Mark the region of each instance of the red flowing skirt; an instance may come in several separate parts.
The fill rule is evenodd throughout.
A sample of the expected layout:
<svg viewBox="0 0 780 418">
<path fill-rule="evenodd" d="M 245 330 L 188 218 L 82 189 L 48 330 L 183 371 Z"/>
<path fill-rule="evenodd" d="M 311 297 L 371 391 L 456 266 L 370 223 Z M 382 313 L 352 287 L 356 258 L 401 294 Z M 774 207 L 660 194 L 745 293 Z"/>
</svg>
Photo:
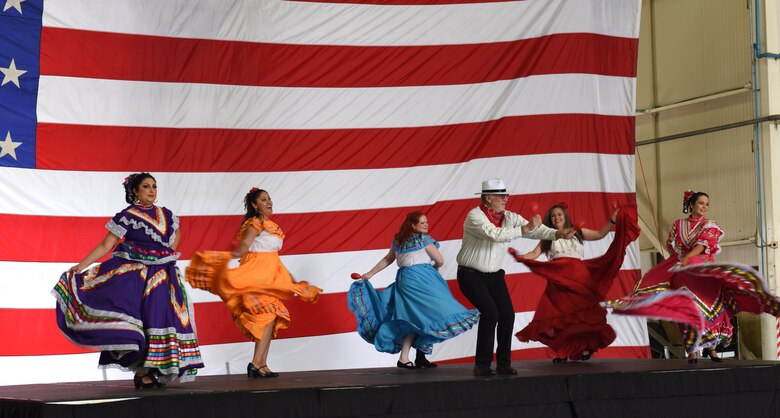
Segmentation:
<svg viewBox="0 0 780 418">
<path fill-rule="evenodd" d="M 770 292 L 762 276 L 750 267 L 733 263 L 717 263 L 703 257 L 692 257 L 688 265 L 680 267 L 678 258 L 674 254 L 649 271 L 637 285 L 633 294 L 619 300 L 607 302 L 605 306 L 612 307 L 616 314 L 647 317 L 677 322 L 682 332 L 684 348 L 689 353 L 701 348 L 712 348 L 721 343 L 727 344 L 731 341 L 733 330 L 730 319 L 738 312 L 769 313 L 777 317 L 780 312 L 780 299 Z"/>
<path fill-rule="evenodd" d="M 627 246 L 639 236 L 635 205 L 621 207 L 616 224 L 616 231 L 614 239 L 606 253 L 598 258 L 583 260 L 572 258 L 560 258 L 546 262 L 516 258 L 518 262 L 526 264 L 532 272 L 546 280 L 547 286 L 538 304 L 532 322 L 515 335 L 521 341 L 538 341 L 546 345 L 555 352 L 556 357 L 579 360 L 585 350 L 592 353 L 611 344 L 616 336 L 614 330 L 606 322 L 607 310 L 599 305 L 604 300 L 623 262 Z"/>
</svg>

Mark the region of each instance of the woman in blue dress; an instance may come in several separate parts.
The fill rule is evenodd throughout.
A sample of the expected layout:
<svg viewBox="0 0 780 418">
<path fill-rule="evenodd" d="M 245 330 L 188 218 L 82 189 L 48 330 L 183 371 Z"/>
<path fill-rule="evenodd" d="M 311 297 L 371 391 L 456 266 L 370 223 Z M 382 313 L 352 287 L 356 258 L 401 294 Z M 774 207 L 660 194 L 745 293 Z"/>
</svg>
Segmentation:
<svg viewBox="0 0 780 418">
<path fill-rule="evenodd" d="M 157 183 L 150 173 L 134 173 L 124 180 L 125 199 L 130 205 L 112 218 L 106 225 L 108 234 L 83 260 L 62 275 L 52 292 L 58 302 L 57 321 L 60 329 L 74 344 L 101 351 L 99 362 L 100 368 L 113 367 L 135 372 L 134 381 L 136 388 L 163 387 L 164 383 L 180 377 L 182 381 L 194 379 L 197 369 L 203 367 L 195 330 L 192 306 L 184 288 L 181 274 L 175 264 L 180 254 L 175 251 L 180 240 L 179 219 L 167 208 L 155 206 L 157 195 Z M 109 253 L 116 246 L 109 260 L 82 271 Z"/>
<path fill-rule="evenodd" d="M 408 214 L 394 238 L 389 252 L 368 272 L 359 276 L 353 274 L 353 279 L 362 279 L 352 284 L 348 293 L 348 304 L 358 321 L 358 332 L 364 340 L 373 344 L 379 352 L 400 353 L 397 368 L 424 368 L 437 366 L 425 358 L 425 354 L 430 354 L 433 344 L 452 338 L 470 329 L 478 322 L 479 311 L 467 309 L 454 299 L 438 270 L 445 262 L 438 249 L 439 245 L 428 233 L 428 220 L 423 212 L 416 211 Z M 399 267 L 394 283 L 382 290 L 375 290 L 368 280 L 395 261 Z M 418 350 L 415 363 L 410 362 L 409 353 L 411 346 Z"/>
</svg>

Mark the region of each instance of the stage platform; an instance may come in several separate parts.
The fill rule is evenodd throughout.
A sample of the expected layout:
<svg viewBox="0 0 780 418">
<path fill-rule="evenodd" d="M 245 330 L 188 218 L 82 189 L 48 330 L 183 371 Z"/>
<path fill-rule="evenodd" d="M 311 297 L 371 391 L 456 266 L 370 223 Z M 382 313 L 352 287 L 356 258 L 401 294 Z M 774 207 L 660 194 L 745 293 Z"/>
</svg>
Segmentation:
<svg viewBox="0 0 780 418">
<path fill-rule="evenodd" d="M 365 417 L 370 416 L 429 417 L 675 417 L 719 416 L 726 417 L 780 417 L 780 362 L 728 360 L 719 364 L 704 359 L 691 366 L 681 360 L 594 359 L 590 361 L 553 364 L 549 360 L 515 361 L 512 365 L 520 371 L 518 376 L 472 377 L 471 364 L 441 365 L 436 369 L 413 370 L 386 368 L 282 373 L 277 379 L 248 379 L 245 375 L 201 376 L 195 382 L 173 384 L 164 389 L 133 389 L 131 380 L 9 386 L 0 386 L 0 417 L 102 417 L 106 418 L 143 417 Z"/>
</svg>

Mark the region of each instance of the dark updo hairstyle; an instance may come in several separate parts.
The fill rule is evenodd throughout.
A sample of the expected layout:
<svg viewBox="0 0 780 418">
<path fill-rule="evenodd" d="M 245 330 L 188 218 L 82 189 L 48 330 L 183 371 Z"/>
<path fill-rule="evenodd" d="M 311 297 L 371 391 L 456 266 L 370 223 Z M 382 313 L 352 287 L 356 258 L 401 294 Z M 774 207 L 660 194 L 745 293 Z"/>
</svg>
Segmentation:
<svg viewBox="0 0 780 418">
<path fill-rule="evenodd" d="M 405 242 L 409 240 L 413 235 L 417 233 L 414 229 L 414 225 L 416 225 L 420 220 L 422 216 L 425 216 L 425 213 L 421 211 L 413 211 L 408 214 L 400 227 L 398 232 L 395 234 L 394 239 L 397 245 L 401 245 Z"/>
<path fill-rule="evenodd" d="M 553 205 L 546 214 L 545 218 L 543 220 L 543 224 L 551 228 L 555 229 L 552 222 L 552 214 L 553 210 L 557 208 L 562 210 L 564 217 L 564 228 L 569 228 L 573 227 L 573 224 L 568 213 L 567 209 L 567 205 L 563 203 Z M 540 247 L 543 253 L 547 254 L 550 250 L 552 241 L 546 240 L 542 240 L 540 243 Z M 581 230 L 577 230 L 574 235 L 574 236 L 579 242 L 583 242 L 583 236 Z"/>
<path fill-rule="evenodd" d="M 140 172 L 131 174 L 123 180 L 123 185 L 125 192 L 125 199 L 127 203 L 132 204 L 136 203 L 137 196 L 135 191 L 145 179 L 150 178 L 156 182 L 156 180 L 150 173 L 146 172 Z"/>
<path fill-rule="evenodd" d="M 266 192 L 265 190 L 254 187 L 245 195 L 244 202 L 246 212 L 243 221 L 260 215 L 253 205 L 253 204 L 262 192 Z"/>
<path fill-rule="evenodd" d="M 708 194 L 704 192 L 694 192 L 689 190 L 689 191 L 684 192 L 683 209 L 683 213 L 689 213 L 693 205 L 698 201 L 699 197 L 704 196 L 710 198 Z"/>
</svg>

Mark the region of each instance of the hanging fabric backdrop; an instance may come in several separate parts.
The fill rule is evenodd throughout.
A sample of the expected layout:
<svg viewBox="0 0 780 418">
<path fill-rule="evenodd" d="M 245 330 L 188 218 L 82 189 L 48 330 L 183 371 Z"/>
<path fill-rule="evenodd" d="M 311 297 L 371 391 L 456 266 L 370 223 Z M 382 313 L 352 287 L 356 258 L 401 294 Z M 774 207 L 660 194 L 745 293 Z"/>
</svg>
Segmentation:
<svg viewBox="0 0 780 418">
<path fill-rule="evenodd" d="M 229 249 L 241 221 L 243 196 L 253 185 L 270 191 L 277 220 L 287 235 L 281 258 L 298 280 L 308 280 L 326 291 L 317 305 L 289 301 L 293 324 L 272 343 L 269 365 L 278 371 L 394 366 L 396 356 L 379 353 L 357 336 L 355 321 L 345 305 L 350 272 L 367 272 L 385 253 L 406 212 L 425 210 L 447 263 L 441 271 L 457 298 L 466 303 L 454 280 L 465 213 L 477 204 L 482 179 L 501 176 L 512 191 L 508 208 L 529 218 L 535 202 L 543 211 L 552 204 L 565 200 L 574 219 L 596 230 L 607 221 L 612 202 L 634 202 L 634 103 L 640 0 L 479 1 L 471 0 L 338 1 L 214 0 L 5 0 L 0 18 L 0 274 L 0 384 L 130 378 L 125 372 L 97 370 L 97 354 L 70 344 L 57 330 L 51 289 L 61 272 L 80 261 L 106 234 L 105 222 L 125 206 L 121 182 L 130 172 L 150 171 L 159 183 L 159 203 L 181 217 L 181 269 L 196 249 Z M 207 374 L 242 373 L 253 348 L 236 329 L 225 306 L 213 295 L 190 289 Z M 520 329 L 529 321 L 545 283 L 506 256 L 505 267 Z M 619 338 L 599 356 L 647 357 L 647 331 L 642 320 L 610 317 Z M 435 361 L 471 361 L 476 337 L 474 330 L 433 348 Z M 633 243 L 610 297 L 628 294 L 639 274 L 638 247 Z M 543 347 L 514 341 L 514 359 L 546 358 Z M 586 244 L 586 257 L 599 256 L 609 246 L 610 237 Z M 394 265 L 373 278 L 375 287 L 387 286 L 395 277 Z M 520 238 L 513 245 L 523 251 L 536 244 Z"/>
</svg>

